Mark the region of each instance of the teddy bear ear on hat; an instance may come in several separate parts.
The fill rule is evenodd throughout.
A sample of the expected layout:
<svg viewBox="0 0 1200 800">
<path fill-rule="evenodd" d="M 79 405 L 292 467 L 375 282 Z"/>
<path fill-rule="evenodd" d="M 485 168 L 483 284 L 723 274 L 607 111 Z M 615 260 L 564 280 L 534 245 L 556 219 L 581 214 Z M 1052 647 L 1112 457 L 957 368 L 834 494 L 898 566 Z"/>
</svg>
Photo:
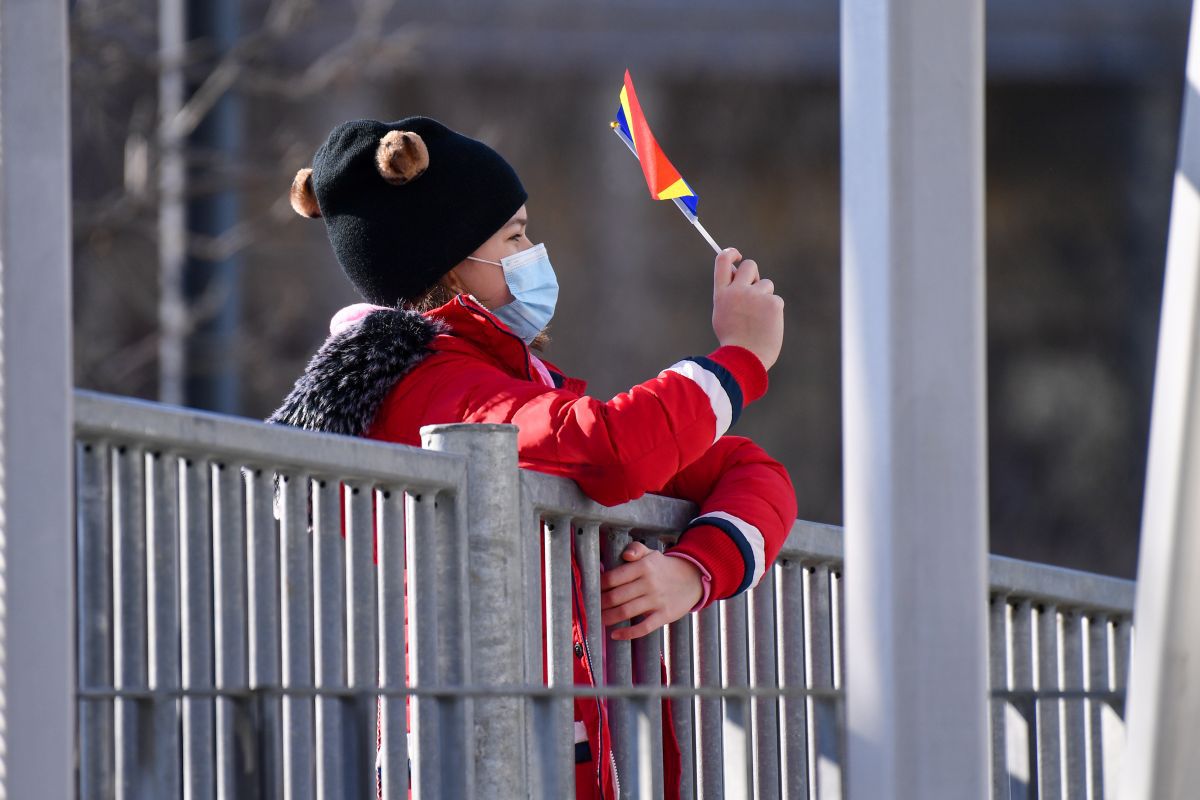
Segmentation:
<svg viewBox="0 0 1200 800">
<path fill-rule="evenodd" d="M 313 170 L 309 168 L 303 168 L 298 171 L 292 183 L 290 190 L 290 202 L 293 209 L 302 216 L 309 218 L 320 218 L 322 214 L 314 190 L 312 176 Z"/>
<path fill-rule="evenodd" d="M 414 131 L 393 131 L 389 132 L 381 138 L 376 153 L 376 162 L 380 175 L 389 183 L 396 186 L 403 185 L 419 177 L 429 167 L 429 155 L 427 147 L 421 136 Z"/>
</svg>

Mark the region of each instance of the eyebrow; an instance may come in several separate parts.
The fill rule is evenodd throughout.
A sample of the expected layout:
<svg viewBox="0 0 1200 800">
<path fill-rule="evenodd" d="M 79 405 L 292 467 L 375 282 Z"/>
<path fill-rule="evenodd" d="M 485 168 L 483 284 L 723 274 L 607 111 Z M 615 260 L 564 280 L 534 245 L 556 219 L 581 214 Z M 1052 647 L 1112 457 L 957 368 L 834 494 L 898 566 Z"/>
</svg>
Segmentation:
<svg viewBox="0 0 1200 800">
<path fill-rule="evenodd" d="M 514 225 L 526 226 L 528 219 L 525 215 L 521 217 L 517 217 L 511 220 L 506 226 L 507 227 Z"/>
</svg>

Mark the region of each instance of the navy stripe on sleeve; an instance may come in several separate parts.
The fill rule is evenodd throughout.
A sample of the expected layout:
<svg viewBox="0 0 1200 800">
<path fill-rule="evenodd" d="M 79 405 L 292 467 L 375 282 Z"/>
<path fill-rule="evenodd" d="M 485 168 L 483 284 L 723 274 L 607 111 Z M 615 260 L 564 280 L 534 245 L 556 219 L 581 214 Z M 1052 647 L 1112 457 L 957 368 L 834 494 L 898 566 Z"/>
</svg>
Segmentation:
<svg viewBox="0 0 1200 800">
<path fill-rule="evenodd" d="M 740 530 L 731 522 L 720 517 L 710 517 L 702 516 L 695 519 L 689 524 L 688 529 L 703 525 L 713 526 L 723 531 L 736 545 L 742 557 L 744 574 L 743 578 L 733 595 L 737 595 L 749 588 L 755 573 L 755 562 L 752 548 Z"/>
<path fill-rule="evenodd" d="M 691 356 L 687 359 L 693 361 L 716 377 L 729 399 L 732 413 L 730 425 L 736 423 L 742 410 L 744 402 L 743 394 L 739 384 L 729 371 L 723 366 L 710 358 L 703 356 Z"/>
</svg>

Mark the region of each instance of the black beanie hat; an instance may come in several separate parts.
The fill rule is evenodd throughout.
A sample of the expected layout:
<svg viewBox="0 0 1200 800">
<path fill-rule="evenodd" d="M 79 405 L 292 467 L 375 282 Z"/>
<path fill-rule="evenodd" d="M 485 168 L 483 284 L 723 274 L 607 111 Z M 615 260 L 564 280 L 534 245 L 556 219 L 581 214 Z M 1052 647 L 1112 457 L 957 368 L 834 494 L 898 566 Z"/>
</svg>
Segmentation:
<svg viewBox="0 0 1200 800">
<path fill-rule="evenodd" d="M 298 214 L 324 218 L 333 250 L 351 282 L 369 302 L 387 306 L 417 298 L 500 229 L 525 202 L 528 196 L 513 168 L 493 149 L 426 117 L 411 117 L 391 123 L 368 120 L 349 121 L 336 127 L 314 155 L 312 168 L 299 170 L 291 188 L 291 204 Z"/>
</svg>

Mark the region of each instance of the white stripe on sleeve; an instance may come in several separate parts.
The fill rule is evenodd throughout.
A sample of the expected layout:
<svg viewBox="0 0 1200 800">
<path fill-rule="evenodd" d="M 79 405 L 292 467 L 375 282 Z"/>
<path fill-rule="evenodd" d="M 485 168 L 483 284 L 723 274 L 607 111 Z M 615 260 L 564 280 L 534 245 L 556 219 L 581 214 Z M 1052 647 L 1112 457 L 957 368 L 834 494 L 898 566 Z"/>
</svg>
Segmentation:
<svg viewBox="0 0 1200 800">
<path fill-rule="evenodd" d="M 732 424 L 733 412 L 730 400 L 718 377 L 694 361 L 684 359 L 670 367 L 664 372 L 675 372 L 689 379 L 698 385 L 708 397 L 716 422 L 714 443 L 722 437 Z"/>
</svg>

